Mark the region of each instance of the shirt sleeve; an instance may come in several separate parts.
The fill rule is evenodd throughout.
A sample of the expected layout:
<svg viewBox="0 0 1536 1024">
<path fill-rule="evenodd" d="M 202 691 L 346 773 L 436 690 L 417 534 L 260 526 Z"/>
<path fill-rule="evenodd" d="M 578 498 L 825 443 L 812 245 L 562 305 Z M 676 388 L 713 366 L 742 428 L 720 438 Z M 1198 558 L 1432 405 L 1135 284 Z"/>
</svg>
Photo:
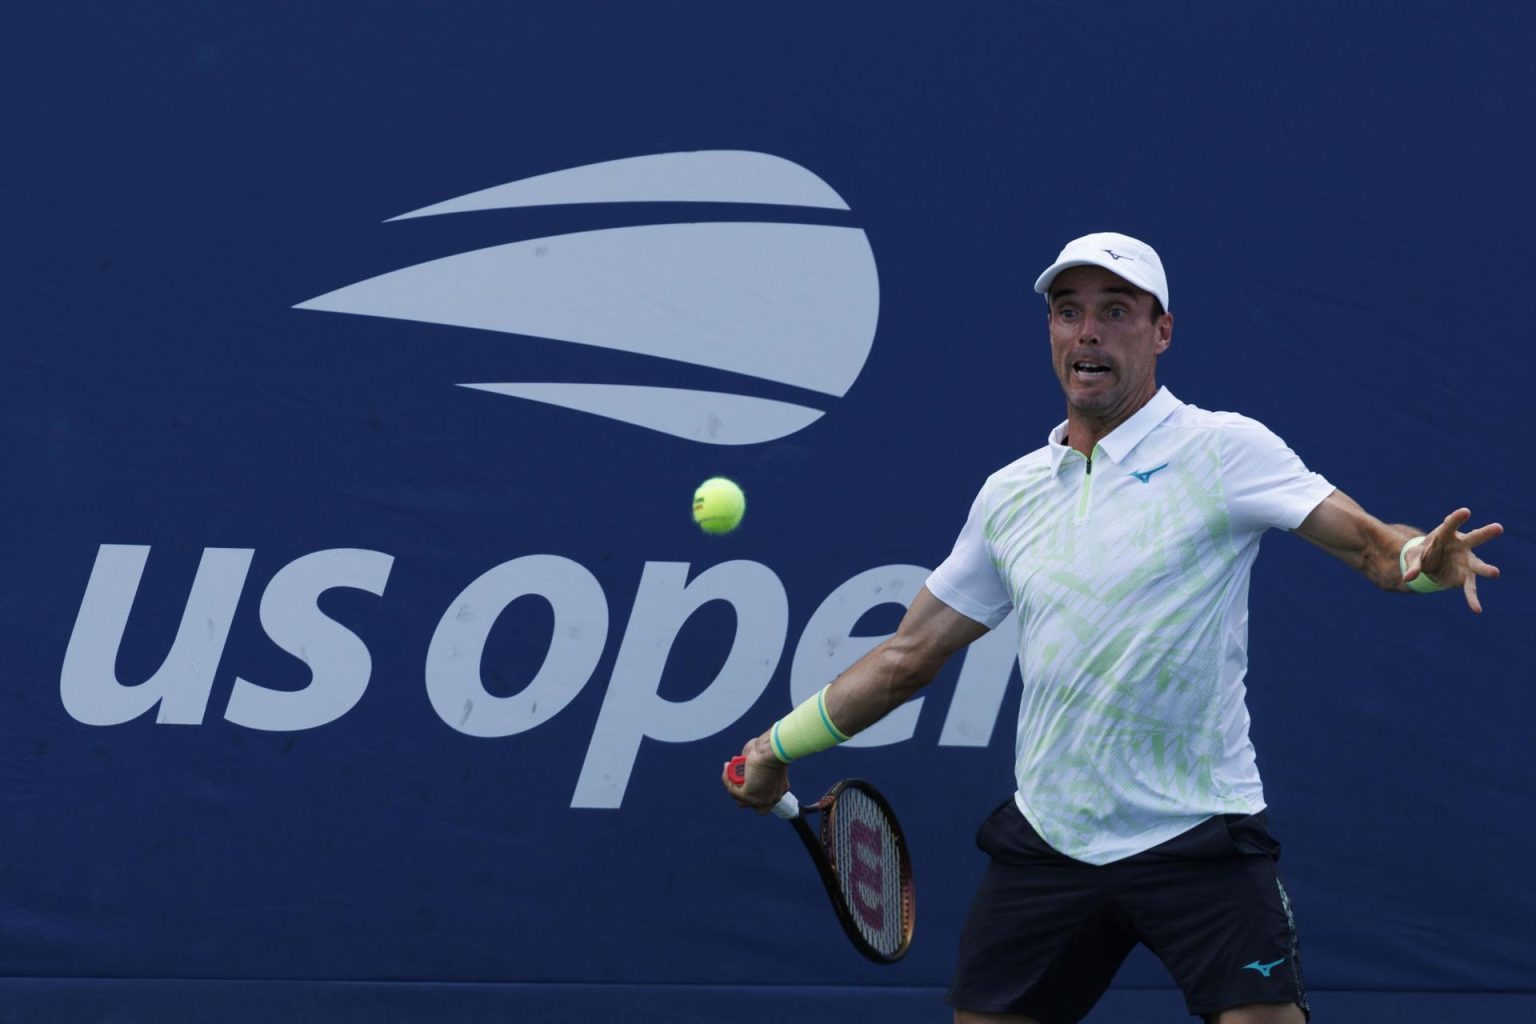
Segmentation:
<svg viewBox="0 0 1536 1024">
<path fill-rule="evenodd" d="M 1308 469 L 1300 458 L 1275 434 L 1257 421 L 1233 414 L 1223 426 L 1222 435 L 1223 484 L 1233 527 L 1242 530 L 1261 530 L 1273 527 L 1292 531 L 1335 489 L 1325 477 Z"/>
<path fill-rule="evenodd" d="M 1001 622 L 1012 608 L 1011 596 L 993 561 L 986 537 L 984 487 L 973 503 L 966 522 L 949 556 L 928 578 L 925 585 L 935 597 L 959 613 L 990 628 Z"/>
</svg>

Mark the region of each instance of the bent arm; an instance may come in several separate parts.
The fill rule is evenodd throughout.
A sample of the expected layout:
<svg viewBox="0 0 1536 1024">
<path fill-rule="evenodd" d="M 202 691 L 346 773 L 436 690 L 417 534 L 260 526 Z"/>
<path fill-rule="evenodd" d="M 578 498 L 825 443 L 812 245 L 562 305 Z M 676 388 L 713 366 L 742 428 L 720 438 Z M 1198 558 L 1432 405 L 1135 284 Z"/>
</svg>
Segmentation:
<svg viewBox="0 0 1536 1024">
<path fill-rule="evenodd" d="M 826 692 L 826 713 L 838 729 L 849 737 L 869 727 L 907 701 L 935 677 L 951 655 L 988 632 L 988 628 L 947 606 L 924 587 L 918 592 L 895 634 L 878 645 L 838 676 Z M 788 788 L 786 765 L 773 754 L 770 729 L 747 743 L 742 752 L 747 757 L 745 783 L 739 787 L 723 774 L 727 788 L 740 804 L 764 811 L 772 806 Z"/>
</svg>

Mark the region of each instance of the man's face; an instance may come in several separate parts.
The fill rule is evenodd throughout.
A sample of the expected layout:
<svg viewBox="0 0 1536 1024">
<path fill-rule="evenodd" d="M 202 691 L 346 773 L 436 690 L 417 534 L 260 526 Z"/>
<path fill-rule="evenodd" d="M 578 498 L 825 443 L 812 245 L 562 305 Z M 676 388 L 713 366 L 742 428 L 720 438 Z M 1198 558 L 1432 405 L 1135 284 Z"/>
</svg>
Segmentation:
<svg viewBox="0 0 1536 1024">
<path fill-rule="evenodd" d="M 1049 320 L 1053 364 L 1071 409 L 1096 419 L 1116 424 L 1140 408 L 1156 392 L 1155 371 L 1157 357 L 1170 346 L 1173 317 L 1166 313 L 1153 321 L 1154 297 L 1100 266 L 1073 267 L 1059 274 L 1051 284 Z"/>
</svg>

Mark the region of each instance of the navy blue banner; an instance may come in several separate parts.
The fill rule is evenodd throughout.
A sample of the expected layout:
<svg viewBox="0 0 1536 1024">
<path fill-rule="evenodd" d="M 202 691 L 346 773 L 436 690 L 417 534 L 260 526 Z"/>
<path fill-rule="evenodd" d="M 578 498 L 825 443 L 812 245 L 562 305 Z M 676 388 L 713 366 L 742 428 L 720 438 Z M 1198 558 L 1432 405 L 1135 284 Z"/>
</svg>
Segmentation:
<svg viewBox="0 0 1536 1024">
<path fill-rule="evenodd" d="M 1034 279 L 1071 236 L 1118 229 L 1155 244 L 1168 268 L 1177 329 L 1158 378 L 1185 402 L 1252 415 L 1380 518 L 1430 527 L 1461 504 L 1511 530 L 1485 552 L 1507 578 L 1483 585 L 1481 618 L 1455 596 L 1389 596 L 1296 537 L 1269 536 L 1252 580 L 1249 692 L 1254 738 L 1318 1010 L 1401 1021 L 1532 1010 L 1536 899 L 1526 881 L 1535 704 L 1519 639 L 1531 625 L 1536 463 L 1525 448 L 1531 86 L 1526 68 L 1536 19 L 1526 5 L 1145 5 L 1105 1 L 980 6 L 516 3 L 320 9 L 13 5 L 0 17 L 5 213 L 0 259 L 5 505 L 0 553 L 0 1018 L 24 1020 L 586 1020 L 602 998 L 637 1020 L 940 1019 L 960 923 L 983 865 L 973 829 L 1011 790 L 1018 675 L 1006 627 L 958 656 L 918 700 L 852 743 L 794 767 L 803 798 L 848 775 L 873 779 L 901 814 L 915 861 L 920 915 L 912 954 L 892 969 L 865 964 L 848 946 L 790 829 L 735 809 L 718 783 L 722 761 L 880 640 L 949 548 L 986 474 L 1041 444 L 1063 414 Z M 1177 1019 L 1183 1007 L 1161 965 L 1138 953 L 1095 1020 Z M 736 533 L 708 537 L 690 519 L 693 487 L 716 474 L 743 484 L 748 513 Z"/>
</svg>

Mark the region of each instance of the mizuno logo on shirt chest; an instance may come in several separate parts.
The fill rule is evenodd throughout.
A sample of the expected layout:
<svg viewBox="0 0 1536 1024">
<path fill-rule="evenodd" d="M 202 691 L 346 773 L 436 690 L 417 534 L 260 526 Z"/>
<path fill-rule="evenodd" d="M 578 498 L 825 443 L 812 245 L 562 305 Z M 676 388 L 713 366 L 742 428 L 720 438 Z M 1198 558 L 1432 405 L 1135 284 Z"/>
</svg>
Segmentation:
<svg viewBox="0 0 1536 1024">
<path fill-rule="evenodd" d="M 1134 476 L 1144 484 L 1149 483 L 1152 476 L 1161 470 L 1167 468 L 1169 464 L 1166 463 L 1151 469 L 1143 471 L 1133 471 L 1129 474 Z"/>
</svg>

